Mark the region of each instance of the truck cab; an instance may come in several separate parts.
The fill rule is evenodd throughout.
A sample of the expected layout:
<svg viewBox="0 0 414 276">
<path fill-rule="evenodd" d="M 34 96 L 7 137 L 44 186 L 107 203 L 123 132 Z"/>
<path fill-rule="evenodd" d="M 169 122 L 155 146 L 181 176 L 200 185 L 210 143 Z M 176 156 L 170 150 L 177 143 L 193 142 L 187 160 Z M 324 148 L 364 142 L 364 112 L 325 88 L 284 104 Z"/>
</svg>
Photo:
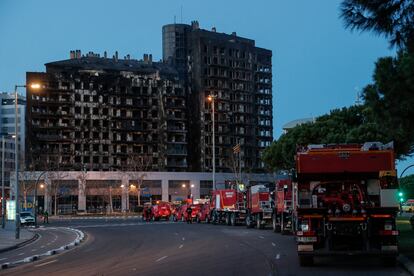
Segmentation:
<svg viewBox="0 0 414 276">
<path fill-rule="evenodd" d="M 246 194 L 247 211 L 246 222 L 246 227 L 253 227 L 255 224 L 258 229 L 263 229 L 266 225 L 270 225 L 272 221 L 272 216 L 273 212 L 271 194 L 268 188 L 264 185 L 255 185 L 247 188 Z"/>
<path fill-rule="evenodd" d="M 274 203 L 273 209 L 274 209 L 272 220 L 272 227 L 274 232 L 280 232 L 283 234 L 291 233 L 293 229 L 292 228 L 292 181 L 290 177 L 285 179 L 280 179 L 276 181 L 275 190 L 273 193 Z"/>
<path fill-rule="evenodd" d="M 312 145 L 298 150 L 296 157 L 296 180 L 293 185 L 293 223 L 297 241 L 298 253 L 301 265 L 312 265 L 314 256 L 351 255 L 376 255 L 381 257 L 386 264 L 394 264 L 398 255 L 396 221 L 399 205 L 397 196 L 398 186 L 395 168 L 393 147 L 379 143 L 366 143 L 362 145 Z"/>
</svg>

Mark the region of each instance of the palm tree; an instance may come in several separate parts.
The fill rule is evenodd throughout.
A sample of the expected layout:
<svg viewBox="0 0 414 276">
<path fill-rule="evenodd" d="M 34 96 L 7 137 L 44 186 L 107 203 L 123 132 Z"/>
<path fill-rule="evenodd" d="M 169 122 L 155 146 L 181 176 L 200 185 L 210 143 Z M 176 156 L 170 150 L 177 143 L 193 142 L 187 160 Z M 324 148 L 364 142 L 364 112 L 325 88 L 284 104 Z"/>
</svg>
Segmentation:
<svg viewBox="0 0 414 276">
<path fill-rule="evenodd" d="M 395 46 L 401 49 L 405 49 L 412 53 L 414 50 L 414 1 L 410 0 L 343 0 L 340 9 L 341 13 L 340 17 L 344 20 L 345 27 L 352 30 L 369 31 L 373 31 L 379 35 L 383 35 L 389 40 L 391 48 Z"/>
</svg>

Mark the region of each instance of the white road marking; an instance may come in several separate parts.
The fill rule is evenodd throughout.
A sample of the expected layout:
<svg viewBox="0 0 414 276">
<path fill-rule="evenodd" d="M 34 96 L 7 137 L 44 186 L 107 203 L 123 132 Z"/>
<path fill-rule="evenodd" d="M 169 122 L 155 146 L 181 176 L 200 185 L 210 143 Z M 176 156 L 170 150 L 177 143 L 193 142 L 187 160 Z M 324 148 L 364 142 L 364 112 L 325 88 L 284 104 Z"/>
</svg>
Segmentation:
<svg viewBox="0 0 414 276">
<path fill-rule="evenodd" d="M 36 265 L 35 266 L 35 267 L 39 267 L 47 265 L 58 261 L 56 258 L 55 260 L 54 260 L 47 262 Z"/>
<path fill-rule="evenodd" d="M 155 261 L 156 262 L 162 261 L 163 260 L 169 256 L 164 256 L 160 258 Z"/>
<path fill-rule="evenodd" d="M 31 251 L 33 252 L 37 250 L 38 249 L 32 249 Z"/>
<path fill-rule="evenodd" d="M 260 239 L 264 239 L 264 237 L 263 236 L 259 236 Z"/>
<path fill-rule="evenodd" d="M 182 243 L 179 247 L 180 250 L 183 246 L 183 245 Z"/>
<path fill-rule="evenodd" d="M 277 254 L 276 257 L 277 260 L 280 259 L 280 254 Z"/>
<path fill-rule="evenodd" d="M 0 258 L 0 261 L 6 260 L 8 258 Z"/>
<path fill-rule="evenodd" d="M 44 244 L 42 247 L 41 245 L 41 248 L 45 248 Z"/>
<path fill-rule="evenodd" d="M 26 253 L 19 253 L 18 256 L 24 255 Z"/>
<path fill-rule="evenodd" d="M 182 237 L 182 240 L 185 241 L 185 237 Z"/>
<path fill-rule="evenodd" d="M 275 247 L 277 245 L 273 242 L 272 241 L 272 246 Z"/>
</svg>

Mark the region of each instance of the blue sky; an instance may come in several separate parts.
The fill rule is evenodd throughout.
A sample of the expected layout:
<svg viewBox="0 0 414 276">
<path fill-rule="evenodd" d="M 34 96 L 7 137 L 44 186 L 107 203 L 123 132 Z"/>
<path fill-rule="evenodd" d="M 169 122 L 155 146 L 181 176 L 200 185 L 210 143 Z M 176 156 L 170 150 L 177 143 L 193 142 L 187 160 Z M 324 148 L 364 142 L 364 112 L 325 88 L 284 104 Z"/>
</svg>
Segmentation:
<svg viewBox="0 0 414 276">
<path fill-rule="evenodd" d="M 353 33 L 345 29 L 339 17 L 339 0 L 242 1 L 212 1 L 179 1 L 157 0 L 152 1 L 124 0 L 113 1 L 99 0 L 75 0 L 67 1 L 45 0 L 0 0 L 0 91 L 11 91 L 15 84 L 25 83 L 25 71 L 44 71 L 44 63 L 68 58 L 70 49 L 80 49 L 84 52 L 91 51 L 102 53 L 106 50 L 111 55 L 117 50 L 121 57 L 129 53 L 134 58 L 141 58 L 144 53 L 152 53 L 156 61 L 162 57 L 161 46 L 161 26 L 175 21 L 180 24 L 182 11 L 182 23 L 188 23 L 195 19 L 199 21 L 201 28 L 208 29 L 215 26 L 218 32 L 230 33 L 236 31 L 238 35 L 256 39 L 256 45 L 273 51 L 274 118 L 274 137 L 280 136 L 282 125 L 294 119 L 323 115 L 332 109 L 352 105 L 355 101 L 357 92 L 371 81 L 375 60 L 379 57 L 393 54 L 385 39 L 369 33 Z"/>
</svg>

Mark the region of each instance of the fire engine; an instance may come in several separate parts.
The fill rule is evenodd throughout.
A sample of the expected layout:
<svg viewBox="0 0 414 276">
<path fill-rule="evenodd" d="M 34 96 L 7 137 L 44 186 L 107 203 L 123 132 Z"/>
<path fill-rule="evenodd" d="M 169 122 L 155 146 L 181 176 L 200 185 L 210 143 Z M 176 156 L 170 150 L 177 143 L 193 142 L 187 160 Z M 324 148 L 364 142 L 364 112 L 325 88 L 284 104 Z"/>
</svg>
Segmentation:
<svg viewBox="0 0 414 276">
<path fill-rule="evenodd" d="M 171 206 L 169 202 L 158 202 L 157 204 L 152 206 L 152 219 L 155 221 L 162 219 L 164 219 L 169 220 L 172 212 L 171 211 Z"/>
<path fill-rule="evenodd" d="M 398 254 L 397 237 L 399 233 L 396 229 L 396 217 L 399 205 L 397 193 L 398 185 L 396 175 L 394 154 L 392 144 L 384 144 L 376 142 L 371 142 L 361 145 L 312 145 L 298 149 L 296 156 L 296 174 L 294 178 L 293 192 L 294 216 L 293 220 L 297 241 L 297 249 L 301 265 L 312 265 L 314 256 L 351 255 L 373 255 L 380 256 L 385 264 L 394 265 Z"/>
<path fill-rule="evenodd" d="M 272 227 L 274 232 L 281 232 L 282 234 L 291 233 L 292 231 L 292 181 L 290 177 L 284 179 L 280 179 L 276 181 L 275 189 L 273 193 L 274 203 L 274 210 L 272 218 Z"/>
<path fill-rule="evenodd" d="M 247 213 L 245 221 L 248 228 L 256 226 L 256 228 L 261 229 L 265 228 L 266 225 L 270 225 L 272 222 L 272 217 L 273 211 L 271 201 L 271 194 L 268 188 L 264 185 L 255 185 L 248 187 L 246 193 L 246 197 Z"/>
<path fill-rule="evenodd" d="M 247 214 L 245 199 L 245 194 L 235 189 L 224 189 L 222 190 L 213 190 L 210 202 L 210 215 L 211 223 L 216 224 L 220 223 L 225 222 L 225 224 L 234 226 L 240 221 L 244 222 Z"/>
</svg>

